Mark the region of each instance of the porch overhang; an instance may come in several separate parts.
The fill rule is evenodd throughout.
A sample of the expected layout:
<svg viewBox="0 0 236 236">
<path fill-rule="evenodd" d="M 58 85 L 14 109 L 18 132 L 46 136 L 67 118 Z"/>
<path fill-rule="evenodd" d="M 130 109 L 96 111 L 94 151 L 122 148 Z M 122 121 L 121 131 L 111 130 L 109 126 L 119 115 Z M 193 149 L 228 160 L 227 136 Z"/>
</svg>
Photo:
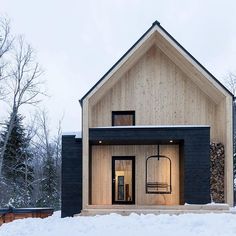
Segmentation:
<svg viewBox="0 0 236 236">
<path fill-rule="evenodd" d="M 205 140 L 206 138 L 209 145 L 210 139 L 210 126 L 206 125 L 175 125 L 171 126 L 126 126 L 104 127 L 89 128 L 89 140 L 90 144 L 95 145 L 132 145 L 163 144 L 177 144 L 182 142 L 190 137 L 193 139 L 203 138 Z"/>
</svg>

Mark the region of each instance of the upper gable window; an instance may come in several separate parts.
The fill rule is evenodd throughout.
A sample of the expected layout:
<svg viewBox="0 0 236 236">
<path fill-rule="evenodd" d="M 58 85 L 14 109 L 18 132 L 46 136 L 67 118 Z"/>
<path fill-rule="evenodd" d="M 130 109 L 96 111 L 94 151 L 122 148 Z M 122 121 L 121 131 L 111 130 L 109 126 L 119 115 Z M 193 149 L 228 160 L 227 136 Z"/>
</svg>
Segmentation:
<svg viewBox="0 0 236 236">
<path fill-rule="evenodd" d="M 135 125 L 135 111 L 112 111 L 112 126 L 131 126 Z"/>
</svg>

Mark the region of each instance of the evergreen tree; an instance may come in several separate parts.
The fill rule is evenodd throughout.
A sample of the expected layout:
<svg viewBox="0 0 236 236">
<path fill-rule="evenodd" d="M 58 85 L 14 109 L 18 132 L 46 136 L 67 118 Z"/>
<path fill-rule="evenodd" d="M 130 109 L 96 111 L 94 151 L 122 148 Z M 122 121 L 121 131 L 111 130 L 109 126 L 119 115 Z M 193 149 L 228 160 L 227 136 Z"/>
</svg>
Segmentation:
<svg viewBox="0 0 236 236">
<path fill-rule="evenodd" d="M 29 141 L 30 141 L 24 128 L 22 122 L 24 118 L 20 115 L 16 115 L 14 121 L 14 125 L 10 136 L 7 143 L 5 152 L 3 158 L 3 167 L 2 171 L 4 183 L 4 185 L 0 187 L 3 188 L 6 186 L 4 192 L 5 196 L 4 200 L 6 204 L 11 204 L 16 207 L 26 207 L 31 205 L 32 182 L 33 180 L 33 169 L 31 161 L 32 161 L 32 154 L 30 150 Z M 1 134 L 1 144 L 2 144 L 7 134 L 9 127 L 9 122 Z"/>
<path fill-rule="evenodd" d="M 42 194 L 41 198 L 38 202 L 37 205 L 41 207 L 52 207 L 56 210 L 57 209 L 59 209 L 59 202 L 60 196 L 58 192 L 57 179 L 57 173 L 55 160 L 54 156 L 55 152 L 55 149 L 52 144 L 49 144 L 46 152 L 44 157 L 43 168 L 43 178 L 41 182 L 41 190 Z"/>
</svg>

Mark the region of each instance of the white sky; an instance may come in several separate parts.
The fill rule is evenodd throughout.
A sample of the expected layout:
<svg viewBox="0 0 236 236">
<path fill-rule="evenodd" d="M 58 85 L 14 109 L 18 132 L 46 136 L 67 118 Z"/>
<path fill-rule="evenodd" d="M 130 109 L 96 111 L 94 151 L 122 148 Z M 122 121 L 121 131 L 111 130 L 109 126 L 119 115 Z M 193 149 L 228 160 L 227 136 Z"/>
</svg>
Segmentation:
<svg viewBox="0 0 236 236">
<path fill-rule="evenodd" d="M 99 0 L 95 1 L 89 0 L 85 1 L 75 0 L 0 0 L 0 13 L 8 16 L 11 20 L 13 33 L 23 34 L 28 42 L 36 49 L 39 61 L 45 70 L 44 77 L 47 82 L 48 93 L 52 96 L 41 105 L 46 106 L 50 114 L 52 130 L 56 127 L 58 119 L 64 114 L 62 127 L 63 131 L 76 131 L 81 130 L 81 109 L 78 101 L 139 38 L 151 25 L 157 19 L 165 29 L 214 75 L 219 79 L 223 79 L 229 71 L 236 72 L 236 0 L 162 0 L 151 1 L 145 0 Z"/>
</svg>

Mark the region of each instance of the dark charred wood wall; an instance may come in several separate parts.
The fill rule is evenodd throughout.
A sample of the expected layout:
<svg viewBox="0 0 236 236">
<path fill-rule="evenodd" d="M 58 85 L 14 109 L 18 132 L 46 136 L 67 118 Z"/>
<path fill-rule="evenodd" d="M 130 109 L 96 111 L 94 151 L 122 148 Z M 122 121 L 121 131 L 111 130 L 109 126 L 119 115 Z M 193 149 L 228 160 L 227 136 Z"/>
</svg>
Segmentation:
<svg viewBox="0 0 236 236">
<path fill-rule="evenodd" d="M 62 137 L 62 178 L 61 182 L 62 184 L 62 188 L 61 201 L 62 199 L 61 208 L 61 217 L 73 216 L 73 215 L 81 212 L 82 206 L 82 138 L 76 139 L 74 135 L 66 135 Z"/>
</svg>

